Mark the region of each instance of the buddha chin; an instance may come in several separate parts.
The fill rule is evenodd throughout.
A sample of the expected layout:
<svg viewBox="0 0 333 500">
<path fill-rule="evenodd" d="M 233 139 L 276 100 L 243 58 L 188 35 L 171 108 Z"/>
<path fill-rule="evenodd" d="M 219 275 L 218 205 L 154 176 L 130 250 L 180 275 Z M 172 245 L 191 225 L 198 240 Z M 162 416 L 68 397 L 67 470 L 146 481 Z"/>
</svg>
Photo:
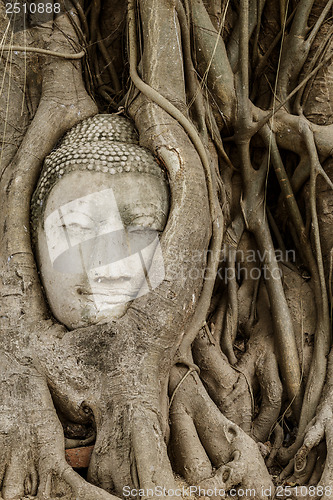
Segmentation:
<svg viewBox="0 0 333 500">
<path fill-rule="evenodd" d="M 114 304 L 105 304 L 100 310 L 96 307 L 87 306 L 82 308 L 81 316 L 83 320 L 74 325 L 70 324 L 71 328 L 77 328 L 91 325 L 92 324 L 103 324 L 108 322 L 111 320 L 115 320 L 121 318 L 126 312 L 130 304 L 130 302 L 123 304 L 124 303 Z"/>
</svg>

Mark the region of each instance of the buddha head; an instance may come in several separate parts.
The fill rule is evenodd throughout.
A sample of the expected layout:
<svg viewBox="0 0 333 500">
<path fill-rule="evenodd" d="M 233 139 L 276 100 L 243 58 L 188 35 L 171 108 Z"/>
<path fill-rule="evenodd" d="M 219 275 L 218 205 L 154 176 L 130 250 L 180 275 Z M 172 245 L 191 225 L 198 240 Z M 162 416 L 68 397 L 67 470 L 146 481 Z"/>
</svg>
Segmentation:
<svg viewBox="0 0 333 500">
<path fill-rule="evenodd" d="M 41 176 L 33 196 L 31 205 L 33 242 L 39 271 L 49 305 L 54 316 L 70 329 L 106 322 L 123 316 L 134 299 L 148 293 L 162 282 L 165 275 L 159 237 L 166 224 L 169 206 L 169 192 L 165 174 L 148 150 L 139 146 L 135 129 L 128 119 L 115 115 L 97 115 L 82 122 L 69 131 L 59 145 L 45 160 Z"/>
</svg>

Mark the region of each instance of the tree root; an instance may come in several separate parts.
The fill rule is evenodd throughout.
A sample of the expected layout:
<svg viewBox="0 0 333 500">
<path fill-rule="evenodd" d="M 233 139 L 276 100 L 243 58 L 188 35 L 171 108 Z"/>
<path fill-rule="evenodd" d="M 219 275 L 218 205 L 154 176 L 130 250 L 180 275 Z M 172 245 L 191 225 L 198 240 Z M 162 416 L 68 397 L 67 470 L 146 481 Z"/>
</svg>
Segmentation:
<svg viewBox="0 0 333 500">
<path fill-rule="evenodd" d="M 309 469 L 308 463 L 312 461 L 312 471 L 315 465 L 316 457 L 315 447 L 319 445 L 324 438 L 326 442 L 327 454 L 324 468 L 318 484 L 326 488 L 331 488 L 331 494 L 323 496 L 331 496 L 333 493 L 333 452 L 332 448 L 333 444 L 333 430 L 332 428 L 333 412 L 332 402 L 325 401 L 321 406 L 313 420 L 310 423 L 304 437 L 303 444 L 297 453 L 294 460 L 295 466 L 295 473 L 299 473 L 305 470 Z M 307 479 L 311 478 L 311 473 L 310 475 Z"/>
<path fill-rule="evenodd" d="M 193 345 L 193 351 L 194 359 L 200 368 L 200 377 L 204 382 L 210 396 L 218 407 L 228 418 L 232 420 L 246 432 L 250 432 L 251 424 L 251 400 L 247 383 L 245 377 L 229 364 L 218 343 L 213 346 L 203 331 L 199 334 Z M 235 410 L 241 407 L 243 412 Z"/>
<path fill-rule="evenodd" d="M 306 429 L 302 445 L 297 452 L 294 458 L 294 472 L 289 480 L 295 480 L 300 484 L 308 482 L 310 484 L 317 484 L 318 496 L 312 496 L 312 498 L 324 497 L 331 498 L 333 491 L 333 429 L 332 425 L 333 415 L 333 392 L 332 377 L 333 373 L 332 360 L 333 355 L 331 350 L 330 356 L 328 374 L 322 401 L 317 410 L 315 417 L 311 420 Z M 326 447 L 327 453 L 324 465 L 324 459 L 325 453 L 323 439 L 326 443 Z M 285 475 L 290 468 L 288 465 Z"/>
<path fill-rule="evenodd" d="M 235 367 L 229 365 L 217 342 L 214 346 L 204 334 L 199 335 L 193 345 L 194 358 L 200 368 L 200 376 L 204 382 L 210 396 L 223 414 L 239 426 L 258 441 L 264 442 L 279 415 L 282 397 L 282 386 L 279 376 L 276 356 L 274 350 L 273 335 L 268 300 L 264 289 L 260 291 L 258 305 L 258 321 L 251 330 L 251 336 L 246 351 Z M 259 413 L 253 422 L 254 410 L 254 399 L 253 392 L 259 382 L 261 393 L 261 401 Z"/>
<path fill-rule="evenodd" d="M 0 417 L 0 446 L 1 450 L 0 467 L 0 494 L 4 500 L 10 500 L 16 498 L 21 498 L 25 495 L 31 495 L 46 499 L 54 498 L 61 490 L 63 498 L 78 498 L 85 500 L 111 500 L 117 498 L 98 488 L 88 483 L 66 463 L 63 430 L 54 408 L 52 399 L 43 376 L 39 374 L 33 366 L 28 364 L 24 365 L 16 361 L 15 357 L 0 351 L 1 366 L 0 379 L 2 390 L 2 411 Z"/>
<path fill-rule="evenodd" d="M 182 474 L 188 482 L 197 484 L 203 488 L 218 488 L 227 491 L 236 486 L 253 489 L 257 498 L 264 498 L 263 490 L 269 488 L 273 491 L 272 483 L 258 448 L 252 439 L 236 425 L 232 423 L 221 413 L 210 399 L 196 373 L 192 373 L 183 382 L 174 398 L 170 411 L 171 427 L 171 438 L 170 449 L 177 451 L 172 455 L 178 472 Z M 182 375 L 182 367 L 173 367 L 170 382 L 170 391 L 175 386 Z"/>
<path fill-rule="evenodd" d="M 162 486 L 168 489 L 176 487 L 173 474 L 167 454 L 167 450 L 162 432 L 157 410 L 153 402 L 153 398 L 144 399 L 137 396 L 133 398 L 125 392 L 122 397 L 112 398 L 109 408 L 98 412 L 103 416 L 97 424 L 97 439 L 92 455 L 88 473 L 88 480 L 99 485 L 106 491 L 115 491 L 120 497 L 123 493 L 123 486 L 134 488 L 153 489 L 158 486 Z"/>
</svg>

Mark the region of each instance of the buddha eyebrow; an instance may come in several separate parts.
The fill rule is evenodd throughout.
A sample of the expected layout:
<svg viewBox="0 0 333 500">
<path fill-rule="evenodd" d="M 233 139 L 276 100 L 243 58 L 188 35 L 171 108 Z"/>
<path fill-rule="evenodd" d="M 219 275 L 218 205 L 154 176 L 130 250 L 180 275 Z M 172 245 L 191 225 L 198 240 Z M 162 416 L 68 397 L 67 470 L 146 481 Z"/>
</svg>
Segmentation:
<svg viewBox="0 0 333 500">
<path fill-rule="evenodd" d="M 136 224 L 140 227 L 141 226 L 140 222 L 136 222 L 138 218 L 139 220 L 143 217 L 147 217 L 147 215 L 145 214 L 137 214 L 134 218 L 128 219 L 123 222 L 127 226 L 136 226 Z M 156 215 L 157 214 L 152 214 L 148 216 L 149 218 L 148 225 L 147 223 L 147 228 L 155 224 L 161 225 L 161 218 L 160 214 Z M 142 225 L 145 226 L 145 224 Z"/>
</svg>

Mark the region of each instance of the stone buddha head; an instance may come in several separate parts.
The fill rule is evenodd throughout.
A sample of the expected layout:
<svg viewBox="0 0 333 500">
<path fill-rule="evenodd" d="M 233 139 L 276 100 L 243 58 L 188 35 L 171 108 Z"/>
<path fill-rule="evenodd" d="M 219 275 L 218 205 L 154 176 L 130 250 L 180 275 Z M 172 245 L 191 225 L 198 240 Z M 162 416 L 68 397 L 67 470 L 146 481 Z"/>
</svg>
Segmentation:
<svg viewBox="0 0 333 500">
<path fill-rule="evenodd" d="M 160 284 L 164 277 L 164 269 L 159 237 L 166 224 L 169 206 L 169 192 L 165 174 L 148 150 L 139 146 L 135 129 L 128 119 L 115 115 L 97 115 L 82 122 L 69 131 L 58 146 L 45 160 L 42 173 L 31 202 L 33 242 L 40 274 L 49 305 L 54 316 L 70 329 L 101 323 L 122 317 L 132 300 L 147 293 Z"/>
</svg>

